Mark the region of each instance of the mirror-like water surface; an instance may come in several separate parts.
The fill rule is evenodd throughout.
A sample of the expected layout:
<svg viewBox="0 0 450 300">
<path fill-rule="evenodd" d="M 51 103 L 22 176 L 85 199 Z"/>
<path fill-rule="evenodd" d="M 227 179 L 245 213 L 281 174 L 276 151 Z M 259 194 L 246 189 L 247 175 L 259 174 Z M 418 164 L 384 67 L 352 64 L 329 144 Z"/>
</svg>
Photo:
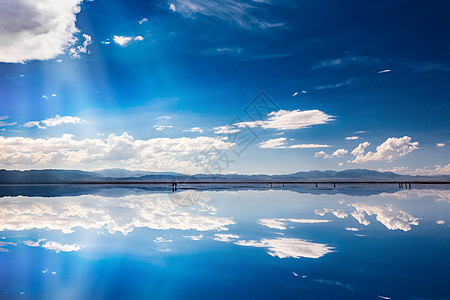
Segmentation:
<svg viewBox="0 0 450 300">
<path fill-rule="evenodd" d="M 250 187 L 183 190 L 173 193 L 164 188 L 40 186 L 5 186 L 0 188 L 0 299 L 309 299 L 449 299 L 450 265 L 450 189 L 444 185 L 413 189 L 401 189 L 391 186 L 368 187 L 356 186 L 317 189 L 310 187 L 269 188 Z"/>
</svg>

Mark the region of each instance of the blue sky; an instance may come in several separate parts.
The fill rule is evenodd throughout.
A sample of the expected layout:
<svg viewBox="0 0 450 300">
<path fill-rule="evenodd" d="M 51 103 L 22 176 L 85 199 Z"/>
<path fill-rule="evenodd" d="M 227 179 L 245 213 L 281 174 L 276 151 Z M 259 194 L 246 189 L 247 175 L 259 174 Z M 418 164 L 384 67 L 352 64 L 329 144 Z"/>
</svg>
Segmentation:
<svg viewBox="0 0 450 300">
<path fill-rule="evenodd" d="M 40 0 L 40 7 L 29 1 L 0 2 L 0 168 L 13 169 L 61 168 L 90 170 L 114 167 L 160 171 L 231 173 L 287 173 L 309 170 L 364 168 L 412 174 L 450 174 L 449 149 L 450 42 L 448 36 L 450 4 L 446 1 L 347 1 L 341 4 L 335 1 L 239 0 L 114 1 Z M 263 108 L 257 117 L 246 113 L 259 106 L 266 95 L 271 105 Z"/>
</svg>

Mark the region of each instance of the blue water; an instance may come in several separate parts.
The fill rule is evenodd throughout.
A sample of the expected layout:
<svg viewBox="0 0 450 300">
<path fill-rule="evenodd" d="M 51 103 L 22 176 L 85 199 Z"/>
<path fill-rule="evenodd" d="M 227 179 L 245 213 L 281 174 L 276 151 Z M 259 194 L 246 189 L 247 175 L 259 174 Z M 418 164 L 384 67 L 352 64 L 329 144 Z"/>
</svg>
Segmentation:
<svg viewBox="0 0 450 300">
<path fill-rule="evenodd" d="M 444 185 L 403 189 L 387 185 L 374 188 L 359 186 L 317 189 L 313 187 L 266 188 L 256 187 L 221 189 L 180 190 L 174 193 L 167 189 L 154 189 L 107 187 L 34 186 L 0 187 L 0 299 L 390 299 L 450 299 L 450 189 Z"/>
</svg>

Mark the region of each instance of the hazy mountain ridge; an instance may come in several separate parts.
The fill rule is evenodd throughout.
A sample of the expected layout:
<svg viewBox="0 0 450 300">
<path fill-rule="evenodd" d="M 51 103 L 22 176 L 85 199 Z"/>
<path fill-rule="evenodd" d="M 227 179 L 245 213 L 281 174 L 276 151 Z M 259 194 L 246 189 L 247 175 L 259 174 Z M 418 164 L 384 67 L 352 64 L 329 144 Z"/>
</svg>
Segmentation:
<svg viewBox="0 0 450 300">
<path fill-rule="evenodd" d="M 61 170 L 48 169 L 44 170 L 28 170 L 24 171 L 12 170 L 0 170 L 0 184 L 42 183 L 105 182 L 114 182 L 165 181 L 184 182 L 189 181 L 193 182 L 200 181 L 214 181 L 218 182 L 225 181 L 241 182 L 248 181 L 259 181 L 263 182 L 268 181 L 337 181 L 403 181 L 410 180 L 435 181 L 450 181 L 450 175 L 428 176 L 417 176 L 401 175 L 391 172 L 382 172 L 364 169 L 350 169 L 342 171 L 317 171 L 299 172 L 283 175 L 269 175 L 261 174 L 253 175 L 231 174 L 205 174 L 187 175 L 171 172 L 159 172 L 131 171 L 123 169 L 109 169 L 91 172 L 76 170 Z"/>
</svg>

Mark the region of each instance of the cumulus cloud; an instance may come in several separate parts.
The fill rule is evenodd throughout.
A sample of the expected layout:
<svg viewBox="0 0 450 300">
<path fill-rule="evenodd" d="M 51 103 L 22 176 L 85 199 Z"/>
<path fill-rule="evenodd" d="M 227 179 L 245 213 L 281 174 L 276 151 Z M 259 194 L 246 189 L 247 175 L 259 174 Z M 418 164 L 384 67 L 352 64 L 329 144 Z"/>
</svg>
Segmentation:
<svg viewBox="0 0 450 300">
<path fill-rule="evenodd" d="M 288 148 L 293 149 L 303 149 L 318 148 L 322 148 L 331 147 L 330 145 L 322 144 L 302 144 L 286 145 L 286 138 L 282 137 L 283 138 L 270 139 L 266 141 L 259 143 L 259 147 L 261 148 L 276 149 L 284 149 Z"/>
<path fill-rule="evenodd" d="M 350 153 L 355 156 L 362 155 L 365 153 L 365 149 L 369 146 L 370 146 L 370 143 L 366 141 L 367 142 L 361 143 Z"/>
<path fill-rule="evenodd" d="M 66 134 L 58 138 L 37 139 L 20 137 L 0 137 L 0 165 L 12 166 L 23 165 L 31 167 L 42 165 L 53 166 L 81 164 L 90 164 L 96 162 L 120 162 L 130 167 L 163 170 L 175 170 L 187 172 L 196 172 L 204 170 L 200 165 L 213 157 L 217 151 L 228 149 L 234 146 L 234 144 L 218 138 L 207 137 L 185 138 L 155 138 L 147 140 L 136 140 L 124 132 L 120 137 L 110 133 L 107 139 L 90 139 L 74 140 L 72 135 Z M 192 156 L 199 158 L 193 162 Z M 194 154 L 203 153 L 202 157 Z"/>
<path fill-rule="evenodd" d="M 240 238 L 240 236 L 232 234 L 215 234 L 214 240 L 224 242 L 231 242 L 239 238 Z"/>
<path fill-rule="evenodd" d="M 260 219 L 258 223 L 269 228 L 283 230 L 287 229 L 286 228 L 286 224 L 289 222 L 305 224 L 311 224 L 326 223 L 331 221 L 329 220 L 308 219 Z"/>
<path fill-rule="evenodd" d="M 185 130 L 182 131 L 184 132 L 196 132 L 203 133 L 203 130 L 199 127 L 193 127 L 193 128 Z"/>
<path fill-rule="evenodd" d="M 345 218 L 349 215 L 347 213 L 340 209 L 336 210 L 325 208 L 323 209 L 316 209 L 315 212 L 316 215 L 323 216 L 327 213 L 329 212 L 336 216 L 336 217 L 341 218 Z"/>
<path fill-rule="evenodd" d="M 142 41 L 145 39 L 141 36 L 137 36 L 133 39 L 136 41 Z"/>
<path fill-rule="evenodd" d="M 265 29 L 285 26 L 283 23 L 269 21 L 256 16 L 254 15 L 265 8 L 259 6 L 266 4 L 257 2 L 251 3 L 238 0 L 222 0 L 218 1 L 214 0 L 175 0 L 169 3 L 169 9 L 180 14 L 184 17 L 194 19 L 199 16 L 204 16 L 214 18 L 238 27 L 249 29 L 254 28 L 258 28 Z"/>
<path fill-rule="evenodd" d="M 317 110 L 312 110 L 302 111 L 298 109 L 293 111 L 281 110 L 272 112 L 267 115 L 268 120 L 262 121 L 242 122 L 235 124 L 240 127 L 248 126 L 252 128 L 255 127 L 261 127 L 265 129 L 289 130 L 306 128 L 310 127 L 314 125 L 325 124 L 333 120 L 334 117 L 326 114 L 324 112 Z"/>
<path fill-rule="evenodd" d="M 81 122 L 82 121 L 79 117 L 65 116 L 62 117 L 58 115 L 54 116 L 56 117 L 46 119 L 41 121 L 41 122 L 47 126 L 51 127 L 60 125 L 65 124 L 77 124 Z"/>
<path fill-rule="evenodd" d="M 83 34 L 84 41 L 82 45 L 80 46 L 75 46 L 69 49 L 69 55 L 73 58 L 80 58 L 81 56 L 81 54 L 85 54 L 89 53 L 88 49 L 87 48 L 92 42 L 92 37 L 86 34 Z M 53 94 L 52 97 L 56 96 L 57 95 Z"/>
<path fill-rule="evenodd" d="M 0 62 L 13 63 L 23 63 L 30 60 L 45 60 L 52 59 L 63 53 L 77 42 L 75 35 L 80 31 L 76 28 L 76 14 L 80 12 L 80 4 L 83 0 L 42 0 L 38 2 L 29 0 L 17 0 L 13 1 L 5 0 L 0 0 L 0 46 Z"/>
<path fill-rule="evenodd" d="M 113 37 L 113 41 L 120 46 L 124 47 L 125 46 L 132 41 L 133 38 L 132 37 L 122 36 L 118 36 L 114 35 Z"/>
<path fill-rule="evenodd" d="M 341 158 L 347 154 L 348 154 L 348 150 L 344 149 L 339 149 L 335 151 L 330 155 L 327 154 L 323 151 L 316 152 L 314 155 L 314 157 L 318 158 L 322 158 L 326 159 L 336 157 Z"/>
<path fill-rule="evenodd" d="M 0 199 L 0 230 L 10 230 L 17 231 L 37 229 L 59 230 L 66 234 L 74 232 L 77 228 L 102 230 L 106 228 L 111 235 L 119 231 L 125 235 L 137 228 L 146 228 L 158 230 L 195 230 L 200 231 L 227 230 L 227 226 L 235 223 L 231 218 L 210 216 L 209 212 L 203 211 L 200 203 L 204 204 L 209 200 L 203 197 L 191 206 L 185 207 L 179 205 L 165 194 L 142 194 L 138 195 L 129 195 L 121 197 L 104 197 L 96 195 L 87 195 L 72 197 L 58 197 L 57 201 L 51 198 L 37 197 L 9 197 Z M 65 247 L 50 242 L 46 243 L 38 242 L 42 247 L 53 250 L 73 249 L 74 245 Z"/>
<path fill-rule="evenodd" d="M 384 206 L 377 206 L 360 203 L 354 204 L 349 204 L 357 210 L 352 213 L 352 215 L 360 224 L 368 226 L 371 223 L 365 219 L 364 213 L 370 216 L 375 214 L 377 220 L 386 227 L 391 230 L 395 230 L 397 229 L 405 231 L 411 230 L 411 225 L 419 225 L 418 221 L 419 219 L 414 217 L 406 212 L 399 209 L 395 207 L 390 205 Z"/>
<path fill-rule="evenodd" d="M 333 251 L 333 248 L 328 246 L 324 244 L 314 243 L 304 240 L 292 238 L 279 238 L 275 239 L 263 239 L 259 241 L 253 240 L 245 241 L 247 240 L 241 240 L 234 243 L 241 246 L 249 246 L 254 247 L 267 248 L 267 253 L 273 257 L 286 258 L 290 257 L 295 258 L 305 257 L 308 258 L 319 258 L 323 256 L 328 253 Z"/>
<path fill-rule="evenodd" d="M 405 136 L 401 138 L 397 138 L 393 137 L 388 139 L 376 148 L 376 152 L 369 151 L 368 153 L 364 155 L 365 147 L 368 146 L 367 142 L 361 144 L 356 148 L 351 153 L 357 157 L 351 163 L 363 163 L 373 161 L 384 161 L 391 162 L 410 153 L 418 148 L 419 142 L 412 142 L 410 137 Z"/>
</svg>

